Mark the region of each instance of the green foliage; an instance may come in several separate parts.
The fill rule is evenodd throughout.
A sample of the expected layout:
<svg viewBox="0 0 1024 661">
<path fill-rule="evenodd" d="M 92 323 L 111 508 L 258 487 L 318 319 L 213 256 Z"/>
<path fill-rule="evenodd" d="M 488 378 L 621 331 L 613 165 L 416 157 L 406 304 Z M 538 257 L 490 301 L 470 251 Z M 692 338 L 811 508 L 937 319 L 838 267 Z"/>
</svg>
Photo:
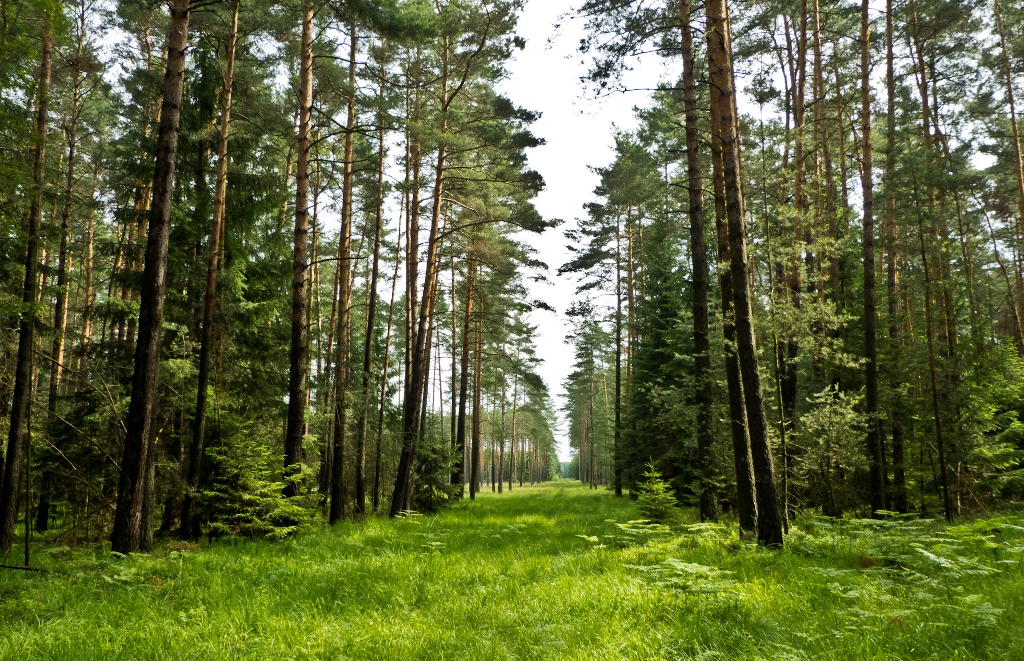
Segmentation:
<svg viewBox="0 0 1024 661">
<path fill-rule="evenodd" d="M 826 515 L 835 516 L 856 506 L 862 500 L 853 478 L 859 473 L 863 474 L 867 469 L 863 438 L 866 432 L 866 422 L 859 410 L 862 397 L 848 394 L 831 386 L 807 399 L 812 407 L 803 415 L 799 457 L 797 461 L 796 472 L 805 482 L 808 506 L 819 505 Z"/>
<path fill-rule="evenodd" d="M 281 458 L 260 442 L 240 434 L 219 445 L 207 448 L 206 455 L 209 466 L 208 488 L 202 491 L 202 501 L 209 525 L 208 532 L 211 538 L 232 535 L 255 539 L 281 539 L 296 532 L 300 522 L 308 517 L 308 511 L 292 499 L 283 497 L 281 482 L 273 479 Z"/>
<path fill-rule="evenodd" d="M 644 479 L 636 486 L 637 498 L 636 503 L 639 511 L 647 519 L 656 523 L 672 523 L 678 518 L 677 501 L 670 484 L 664 480 L 653 462 L 649 462 L 643 475 Z"/>
<path fill-rule="evenodd" d="M 462 491 L 462 485 L 450 484 L 452 457 L 451 447 L 444 438 L 437 438 L 431 435 L 417 446 L 417 457 L 415 490 L 413 496 L 413 506 L 416 511 L 425 514 L 435 514 L 458 498 Z"/>
</svg>

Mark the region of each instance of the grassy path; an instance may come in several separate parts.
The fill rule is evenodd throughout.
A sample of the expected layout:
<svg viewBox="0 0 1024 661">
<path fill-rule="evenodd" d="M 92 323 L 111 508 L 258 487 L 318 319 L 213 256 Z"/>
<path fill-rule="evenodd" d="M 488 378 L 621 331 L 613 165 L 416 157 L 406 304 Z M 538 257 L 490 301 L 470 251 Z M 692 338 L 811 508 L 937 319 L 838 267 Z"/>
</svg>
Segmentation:
<svg viewBox="0 0 1024 661">
<path fill-rule="evenodd" d="M 802 659 L 1024 659 L 1024 528 L 1021 520 L 988 522 L 942 531 L 919 523 L 872 529 L 869 523 L 812 527 L 793 534 L 784 553 L 766 553 L 739 541 L 731 527 L 685 526 L 672 535 L 615 526 L 637 517 L 628 501 L 569 482 L 484 496 L 439 515 L 306 531 L 297 539 L 280 543 L 219 543 L 206 550 L 184 553 L 167 551 L 121 561 L 86 550 L 45 561 L 54 570 L 44 575 L 0 574 L 0 659 L 303 659 Z"/>
</svg>

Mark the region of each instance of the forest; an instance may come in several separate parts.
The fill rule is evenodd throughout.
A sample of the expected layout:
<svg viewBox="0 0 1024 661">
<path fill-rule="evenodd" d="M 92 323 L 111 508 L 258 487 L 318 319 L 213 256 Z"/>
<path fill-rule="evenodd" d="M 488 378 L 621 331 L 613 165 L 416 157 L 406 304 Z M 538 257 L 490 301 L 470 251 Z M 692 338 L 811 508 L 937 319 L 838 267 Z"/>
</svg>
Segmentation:
<svg viewBox="0 0 1024 661">
<path fill-rule="evenodd" d="M 1024 658 L 1024 525 L 1024 162 L 1016 102 L 1024 72 L 1024 5 L 1017 0 L 578 0 L 559 4 L 559 21 L 541 35 L 524 19 L 541 0 L 0 0 L 0 553 L 0 658 L 122 658 Z M 600 114 L 603 99 L 643 93 L 631 116 L 610 118 L 608 161 L 588 163 L 592 191 L 550 190 L 562 173 L 536 167 L 545 115 L 506 92 L 521 53 L 555 43 L 569 24 L 583 112 Z M 585 199 L 574 218 L 553 218 L 543 207 L 547 195 Z M 655 89 L 633 89 L 637 70 L 663 72 Z M 552 383 L 545 365 L 567 352 L 571 369 Z"/>
</svg>

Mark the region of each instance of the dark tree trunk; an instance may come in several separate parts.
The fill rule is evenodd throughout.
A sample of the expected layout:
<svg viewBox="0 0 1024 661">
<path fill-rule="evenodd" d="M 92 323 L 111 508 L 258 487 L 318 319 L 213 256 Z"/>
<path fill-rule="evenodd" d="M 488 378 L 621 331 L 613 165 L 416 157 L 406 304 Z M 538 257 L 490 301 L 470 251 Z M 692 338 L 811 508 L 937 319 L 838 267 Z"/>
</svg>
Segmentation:
<svg viewBox="0 0 1024 661">
<path fill-rule="evenodd" d="M 876 336 L 875 258 L 874 237 L 872 153 L 871 134 L 870 65 L 870 21 L 868 0 L 862 0 L 860 35 L 861 71 L 862 173 L 863 219 L 862 257 L 864 264 L 864 314 L 863 312 L 866 391 L 866 413 L 868 417 L 868 428 L 866 441 L 870 470 L 870 496 L 872 513 L 885 509 L 884 474 L 878 411 L 877 355 Z"/>
<path fill-rule="evenodd" d="M 711 85 L 720 89 L 719 109 L 727 213 L 731 254 L 731 270 L 734 281 L 733 296 L 737 343 L 749 432 L 757 502 L 757 532 L 760 545 L 779 546 L 783 542 L 772 456 L 764 408 L 755 342 L 752 305 L 747 264 L 747 248 L 742 191 L 739 168 L 739 151 L 734 100 L 734 85 L 730 43 L 726 18 L 726 0 L 710 0 L 707 6 L 708 20 L 708 57 Z"/>
<path fill-rule="evenodd" d="M 616 361 L 615 370 L 614 436 L 613 443 L 614 492 L 616 496 L 623 496 L 622 445 L 621 441 L 622 421 L 622 352 L 623 342 L 622 329 L 623 325 L 622 306 L 622 266 L 621 243 L 621 229 L 617 217 L 616 222 L 616 280 L 615 357 Z"/>
<path fill-rule="evenodd" d="M 314 6 L 307 0 L 303 6 L 300 60 L 299 123 L 296 151 L 296 188 L 292 288 L 288 415 L 284 451 L 284 474 L 288 481 L 283 489 L 286 496 L 299 495 L 299 485 L 297 481 L 298 465 L 302 460 L 302 444 L 305 427 L 306 399 L 309 365 L 308 355 L 307 302 L 307 288 L 309 208 L 309 166 L 312 99 L 312 68 L 313 58 L 312 49 Z"/>
<path fill-rule="evenodd" d="M 741 529 L 750 532 L 756 531 L 757 505 L 746 408 L 739 362 L 736 350 L 736 331 L 733 296 L 734 280 L 731 270 L 731 252 L 727 217 L 720 106 L 723 102 L 721 91 L 714 85 L 710 85 L 711 112 L 710 116 L 713 183 L 718 251 L 718 275 L 722 309 L 725 361 L 730 417 L 730 425 L 737 485 L 737 500 L 736 507 Z"/>
<path fill-rule="evenodd" d="M 476 326 L 474 332 L 474 374 L 473 397 L 473 411 L 471 447 L 470 492 L 470 498 L 474 499 L 479 488 L 482 458 L 481 435 L 481 381 L 482 359 L 482 315 L 476 319 Z"/>
<path fill-rule="evenodd" d="M 701 521 L 718 521 L 718 499 L 713 450 L 712 399 L 712 384 L 710 374 L 710 349 L 708 323 L 708 271 L 704 231 L 702 179 L 698 137 L 697 99 L 690 6 L 689 0 L 680 0 L 678 7 L 682 44 L 689 211 L 692 272 L 695 400 L 697 405 L 697 446 L 700 478 L 699 489 Z M 616 382 L 616 396 L 618 401 L 619 368 L 617 363 Z M 618 337 L 621 316 L 620 312 L 616 316 Z M 618 436 L 618 404 L 616 410 L 616 436 Z"/>
<path fill-rule="evenodd" d="M 144 499 L 152 457 L 153 433 L 152 426 L 159 393 L 159 376 L 162 320 L 166 279 L 167 255 L 175 167 L 189 17 L 190 0 L 173 0 L 170 9 L 170 30 L 167 43 L 167 63 L 158 137 L 141 294 L 141 302 L 131 395 L 118 490 L 117 504 L 111 541 L 113 550 L 123 553 L 138 552 L 144 542 L 142 533 L 151 528 L 150 521 L 144 521 Z"/>
<path fill-rule="evenodd" d="M 467 403 L 469 376 L 470 339 L 473 301 L 473 291 L 475 283 L 476 263 L 470 256 L 466 284 L 466 301 L 464 315 L 460 356 L 459 391 L 459 397 L 456 434 L 455 459 L 457 463 L 457 470 L 453 470 L 452 483 L 460 485 L 460 493 L 465 483 L 465 477 L 463 472 L 465 465 Z"/>
<path fill-rule="evenodd" d="M 902 379 L 899 372 L 901 340 L 899 326 L 899 304 L 896 233 L 896 187 L 894 177 L 896 165 L 895 140 L 895 87 L 893 37 L 893 13 L 892 0 L 888 0 L 886 16 L 887 113 L 886 158 L 886 239 L 887 243 L 886 258 L 889 351 L 890 371 L 890 383 L 895 394 L 900 392 Z M 901 395 L 895 395 L 889 416 L 892 440 L 893 470 L 893 487 L 890 497 L 892 506 L 897 512 L 905 513 L 907 509 L 904 446 L 904 421 Z"/>
</svg>

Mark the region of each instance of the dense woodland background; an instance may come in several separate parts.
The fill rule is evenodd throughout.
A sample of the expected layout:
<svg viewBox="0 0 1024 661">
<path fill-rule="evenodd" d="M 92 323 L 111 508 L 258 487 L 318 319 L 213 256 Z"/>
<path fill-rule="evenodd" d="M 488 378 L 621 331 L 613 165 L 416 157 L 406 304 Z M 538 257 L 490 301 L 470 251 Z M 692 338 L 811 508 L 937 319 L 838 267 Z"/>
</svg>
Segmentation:
<svg viewBox="0 0 1024 661">
<path fill-rule="evenodd" d="M 555 406 L 541 378 L 529 311 L 549 307 L 528 295 L 527 279 L 546 275 L 520 233 L 549 231 L 560 222 L 541 218 L 530 202 L 545 183 L 526 163 L 536 114 L 494 91 L 522 40 L 514 32 L 520 0 L 235 2 L 58 2 L 3 0 L 0 56 L 0 414 L 8 437 L 0 496 L 0 547 L 11 548 L 17 521 L 59 539 L 111 539 L 117 552 L 151 549 L 154 534 L 284 536 L 304 521 L 435 510 L 480 488 L 507 489 L 557 475 Z M 569 476 L 633 492 L 650 463 L 709 520 L 728 510 L 765 545 L 777 545 L 795 512 L 960 515 L 1024 497 L 1024 321 L 1024 186 L 1014 92 L 1024 62 L 1023 7 L 971 2 L 723 2 L 590 0 L 578 8 L 590 35 L 579 48 L 591 62 L 590 92 L 615 93 L 623 70 L 651 51 L 682 64 L 683 76 L 658 90 L 637 131 L 616 136 L 616 161 L 600 167 L 599 201 L 565 232 L 576 256 L 557 270 L 579 282 L 579 300 L 567 311 L 576 358 L 561 407 L 575 454 Z"/>
</svg>

